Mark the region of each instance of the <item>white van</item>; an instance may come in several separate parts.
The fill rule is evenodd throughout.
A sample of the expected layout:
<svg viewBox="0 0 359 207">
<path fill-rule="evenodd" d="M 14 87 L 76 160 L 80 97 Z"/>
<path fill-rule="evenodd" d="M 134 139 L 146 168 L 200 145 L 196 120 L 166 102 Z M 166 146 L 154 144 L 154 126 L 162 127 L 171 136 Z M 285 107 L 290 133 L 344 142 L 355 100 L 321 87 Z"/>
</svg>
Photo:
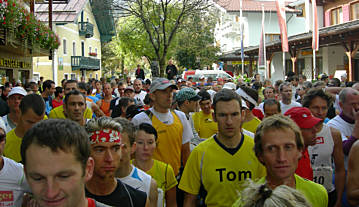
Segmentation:
<svg viewBox="0 0 359 207">
<path fill-rule="evenodd" d="M 193 82 L 198 82 L 200 77 L 203 76 L 207 79 L 209 78 L 207 77 L 212 77 L 213 81 L 215 81 L 219 78 L 232 80 L 232 82 L 234 82 L 234 78 L 229 74 L 226 72 L 222 70 L 193 70 L 189 71 L 184 71 L 182 75 L 182 78 L 186 80 L 188 80 L 189 76 L 193 78 Z"/>
</svg>

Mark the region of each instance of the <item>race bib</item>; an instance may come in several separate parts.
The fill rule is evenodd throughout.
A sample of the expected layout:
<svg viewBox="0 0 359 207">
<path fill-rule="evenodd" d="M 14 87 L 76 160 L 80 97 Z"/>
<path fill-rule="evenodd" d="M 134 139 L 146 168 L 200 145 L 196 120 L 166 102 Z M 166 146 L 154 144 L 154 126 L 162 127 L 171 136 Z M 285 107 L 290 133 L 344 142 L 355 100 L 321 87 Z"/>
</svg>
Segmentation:
<svg viewBox="0 0 359 207">
<path fill-rule="evenodd" d="M 333 187 L 332 181 L 333 175 L 333 169 L 330 167 L 319 167 L 317 168 L 313 168 L 313 181 L 316 183 L 320 184 L 324 186 L 328 192 L 331 192 Z"/>
</svg>

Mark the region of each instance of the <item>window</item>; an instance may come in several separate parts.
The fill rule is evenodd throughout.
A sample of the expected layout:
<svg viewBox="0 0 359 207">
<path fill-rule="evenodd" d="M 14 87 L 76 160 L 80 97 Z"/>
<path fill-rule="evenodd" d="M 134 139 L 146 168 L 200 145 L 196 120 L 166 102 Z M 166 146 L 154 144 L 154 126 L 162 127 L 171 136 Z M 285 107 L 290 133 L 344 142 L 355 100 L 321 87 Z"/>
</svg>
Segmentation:
<svg viewBox="0 0 359 207">
<path fill-rule="evenodd" d="M 93 73 L 89 74 L 89 78 L 92 78 L 92 74 Z"/>
<path fill-rule="evenodd" d="M 63 39 L 63 54 L 66 55 L 67 54 L 67 50 L 66 39 Z"/>
<path fill-rule="evenodd" d="M 72 46 L 73 48 L 73 56 L 76 56 L 76 43 L 74 41 Z"/>
<path fill-rule="evenodd" d="M 89 53 L 92 53 L 92 47 L 90 45 L 89 49 Z"/>
<path fill-rule="evenodd" d="M 71 80 L 76 80 L 76 74 L 72 73 L 71 76 Z"/>
<path fill-rule="evenodd" d="M 64 79 L 68 80 L 69 76 L 66 72 L 64 75 Z"/>
<path fill-rule="evenodd" d="M 97 48 L 95 48 L 95 52 L 97 55 Z"/>
<path fill-rule="evenodd" d="M 266 43 L 278 40 L 280 40 L 280 34 L 265 34 L 265 41 Z"/>
<path fill-rule="evenodd" d="M 351 12 L 350 15 L 351 20 L 354 20 L 359 19 L 359 2 L 356 2 L 350 5 Z"/>
<path fill-rule="evenodd" d="M 98 80 L 98 74 L 97 73 L 95 74 L 96 80 Z"/>
<path fill-rule="evenodd" d="M 333 9 L 331 12 L 331 25 L 335 25 L 338 24 L 343 23 L 343 16 L 342 9 L 341 7 L 339 8 Z"/>
<path fill-rule="evenodd" d="M 302 12 L 298 14 L 297 13 L 297 17 L 306 17 L 306 15 L 305 4 L 303 4 L 299 5 L 296 9 L 303 11 Z"/>
</svg>

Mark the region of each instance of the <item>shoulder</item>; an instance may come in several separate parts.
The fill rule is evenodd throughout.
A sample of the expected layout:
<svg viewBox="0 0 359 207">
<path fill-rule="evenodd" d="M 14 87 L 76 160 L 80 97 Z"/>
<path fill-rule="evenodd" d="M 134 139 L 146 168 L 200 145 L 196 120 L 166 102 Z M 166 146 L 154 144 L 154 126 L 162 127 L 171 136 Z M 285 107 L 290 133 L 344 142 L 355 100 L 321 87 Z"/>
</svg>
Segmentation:
<svg viewBox="0 0 359 207">
<path fill-rule="evenodd" d="M 332 134 L 332 136 L 339 136 L 340 138 L 341 134 L 340 131 L 337 129 L 333 127 L 331 127 L 327 125 L 328 126 L 330 131 Z"/>
<path fill-rule="evenodd" d="M 13 129 L 6 134 L 6 141 L 8 142 L 13 139 L 17 137 L 15 133 L 15 128 Z"/>
<path fill-rule="evenodd" d="M 321 185 L 314 182 L 301 177 L 295 174 L 296 184 L 296 189 L 302 192 L 310 192 L 314 193 L 320 197 L 319 195 L 326 196 L 327 196 L 327 192 L 325 188 Z"/>
<path fill-rule="evenodd" d="M 152 122 L 148 115 L 144 112 L 142 112 L 138 114 L 133 117 L 132 122 L 135 126 L 137 126 L 141 124 L 142 123 L 147 123 L 152 124 Z"/>
<path fill-rule="evenodd" d="M 127 184 L 123 182 L 119 179 L 117 179 L 118 185 L 118 190 L 120 191 L 119 193 L 123 195 L 129 193 L 132 198 L 141 199 L 142 199 L 146 200 L 147 196 L 147 194 L 145 192 L 138 190 Z"/>
</svg>

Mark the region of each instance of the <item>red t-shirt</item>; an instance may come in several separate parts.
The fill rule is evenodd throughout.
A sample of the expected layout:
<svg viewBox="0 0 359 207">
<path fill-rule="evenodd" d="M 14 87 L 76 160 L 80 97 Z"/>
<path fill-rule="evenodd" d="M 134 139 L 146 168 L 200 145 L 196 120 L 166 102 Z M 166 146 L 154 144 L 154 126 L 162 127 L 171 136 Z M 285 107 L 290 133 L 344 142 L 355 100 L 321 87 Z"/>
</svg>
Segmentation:
<svg viewBox="0 0 359 207">
<path fill-rule="evenodd" d="M 313 181 L 313 171 L 311 166 L 310 159 L 307 148 L 306 148 L 304 152 L 303 150 L 302 157 L 298 162 L 298 166 L 295 173 L 300 176 L 309 180 Z"/>
<path fill-rule="evenodd" d="M 93 199 L 89 198 L 87 198 L 88 202 L 88 207 L 96 207 L 95 202 Z"/>
<path fill-rule="evenodd" d="M 53 108 L 55 108 L 59 106 L 63 105 L 63 100 L 62 100 L 59 102 L 54 99 L 53 98 L 52 103 Z"/>
</svg>

